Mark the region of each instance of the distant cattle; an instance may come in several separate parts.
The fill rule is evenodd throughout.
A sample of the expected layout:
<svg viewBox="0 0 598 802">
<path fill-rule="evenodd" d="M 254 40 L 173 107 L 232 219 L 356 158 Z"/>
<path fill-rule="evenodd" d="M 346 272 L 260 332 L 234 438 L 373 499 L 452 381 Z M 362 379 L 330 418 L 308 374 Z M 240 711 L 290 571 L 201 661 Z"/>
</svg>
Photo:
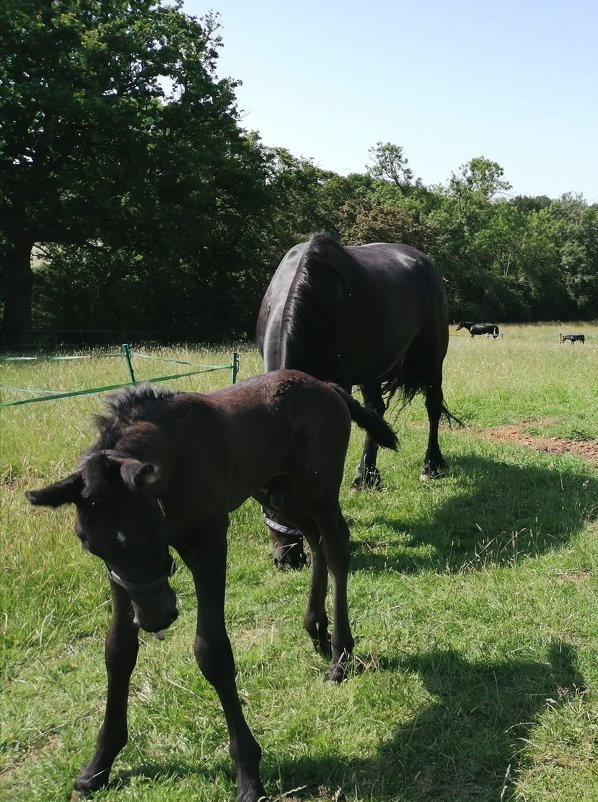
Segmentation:
<svg viewBox="0 0 598 802">
<path fill-rule="evenodd" d="M 568 341 L 572 344 L 575 342 L 580 342 L 585 345 L 585 334 L 568 334 L 562 335 L 561 333 L 560 338 L 560 342 L 563 343 Z"/>
<path fill-rule="evenodd" d="M 458 331 L 463 328 L 466 328 L 470 333 L 471 337 L 478 335 L 489 335 L 495 338 L 499 336 L 499 327 L 495 324 L 467 322 L 458 322 L 456 329 Z"/>
</svg>

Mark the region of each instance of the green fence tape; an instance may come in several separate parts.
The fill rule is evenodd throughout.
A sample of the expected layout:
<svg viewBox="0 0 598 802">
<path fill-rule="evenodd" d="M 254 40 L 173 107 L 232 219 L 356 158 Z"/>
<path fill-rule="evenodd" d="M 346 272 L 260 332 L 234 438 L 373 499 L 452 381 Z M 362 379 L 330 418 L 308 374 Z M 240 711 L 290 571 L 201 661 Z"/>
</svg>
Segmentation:
<svg viewBox="0 0 598 802">
<path fill-rule="evenodd" d="M 55 395 L 59 394 L 64 391 L 57 391 L 45 389 L 23 388 L 16 387 L 10 386 L 0 386 L 0 391 L 18 392 L 34 394 L 35 395 L 45 395 L 43 394 Z"/>
<path fill-rule="evenodd" d="M 156 383 L 183 378 L 223 369 L 233 369 L 233 384 L 235 380 L 235 371 L 238 367 L 238 356 L 235 352 L 232 364 L 220 365 L 198 366 L 197 370 L 165 376 L 161 376 L 140 380 L 136 380 L 129 361 L 131 381 L 112 385 L 66 392 L 60 391 L 4 386 L 0 387 L 0 391 L 18 392 L 35 394 L 39 397 L 0 402 L 0 408 L 86 395 L 102 393 L 121 388 L 146 383 Z M 113 357 L 122 357 L 124 352 L 116 354 L 82 355 L 42 357 L 0 357 L 0 361 L 33 361 L 70 360 Z M 167 362 L 173 364 L 193 365 L 189 362 L 130 352 L 127 346 L 123 345 L 123 349 L 127 348 L 127 356 L 133 355 L 137 357 Z"/>
<path fill-rule="evenodd" d="M 96 359 L 122 357 L 122 353 L 116 353 L 114 354 L 103 354 L 81 355 L 49 356 L 0 356 L 0 361 L 10 362 L 31 361 L 64 361 L 71 360 Z"/>
<path fill-rule="evenodd" d="M 157 383 L 195 375 L 225 368 L 230 369 L 230 365 L 219 367 L 212 367 L 185 373 L 151 378 L 138 381 L 133 383 L 129 382 L 100 387 L 68 392 L 58 392 L 54 394 L 39 397 L 30 399 L 23 399 L 15 401 L 1 402 L 0 407 L 6 407 L 53 400 L 70 397 L 94 394 L 105 392 L 125 387 L 146 383 Z M 54 393 L 54 391 L 47 392 Z"/>
</svg>

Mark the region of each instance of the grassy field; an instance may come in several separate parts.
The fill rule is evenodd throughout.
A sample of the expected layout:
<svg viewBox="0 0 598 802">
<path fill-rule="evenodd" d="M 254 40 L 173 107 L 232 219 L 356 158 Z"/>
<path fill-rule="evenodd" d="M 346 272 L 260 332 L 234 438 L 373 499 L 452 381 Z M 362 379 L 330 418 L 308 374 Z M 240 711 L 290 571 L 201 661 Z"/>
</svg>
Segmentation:
<svg viewBox="0 0 598 802">
<path fill-rule="evenodd" d="M 488 439 L 489 429 L 509 424 L 528 435 L 586 443 L 598 440 L 598 325 L 502 326 L 503 336 L 495 341 L 452 332 L 445 373 L 445 400 L 466 426 L 441 430 L 441 444 L 451 469 L 445 478 L 422 485 L 418 479 L 427 433 L 421 399 L 399 414 L 395 407 L 389 415 L 400 437 L 400 454 L 380 453 L 384 492 L 350 493 L 349 486 L 363 438 L 353 433 L 341 500 L 354 540 L 348 602 L 357 647 L 348 680 L 337 688 L 324 682 L 325 662 L 314 653 L 300 623 L 307 595 L 308 573 L 276 573 L 257 505 L 248 500 L 231 519 L 227 617 L 247 718 L 264 751 L 263 779 L 272 797 L 305 802 L 504 802 L 594 802 L 598 797 L 598 464 L 579 457 Z M 109 618 L 109 593 L 103 565 L 81 550 L 72 531 L 73 510 L 32 510 L 22 492 L 65 475 L 95 436 L 88 416 L 101 408 L 101 396 L 87 396 L 0 409 L 1 579 L 0 798 L 16 802 L 50 802 L 67 797 L 74 778 L 93 750 L 104 701 L 103 635 Z M 199 673 L 190 651 L 196 617 L 190 575 L 181 568 L 173 580 L 182 614 L 163 642 L 145 636 L 131 690 L 130 742 L 115 764 L 112 783 L 96 800 L 224 802 L 235 798 L 224 722 L 215 694 Z M 96 359 L 80 362 L 0 363 L 0 385 L 68 390 L 127 381 L 121 361 Z M 159 355 L 209 365 L 229 362 L 230 351 L 181 348 L 158 351 Z M 174 388 L 209 390 L 231 381 L 224 370 L 171 383 Z M 260 360 L 253 350 L 243 349 L 240 378 L 260 372 Z M 586 345 L 559 345 L 558 332 L 585 331 Z M 139 367 L 140 378 L 179 371 L 147 362 Z"/>
</svg>

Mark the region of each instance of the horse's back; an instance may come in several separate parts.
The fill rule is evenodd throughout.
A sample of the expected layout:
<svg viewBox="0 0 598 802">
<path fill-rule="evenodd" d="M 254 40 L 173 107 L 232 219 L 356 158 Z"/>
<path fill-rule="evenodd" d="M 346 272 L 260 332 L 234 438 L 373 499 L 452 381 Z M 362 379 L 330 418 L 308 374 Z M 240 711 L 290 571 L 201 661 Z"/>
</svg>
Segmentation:
<svg viewBox="0 0 598 802">
<path fill-rule="evenodd" d="M 345 385 L 362 383 L 393 375 L 411 348 L 417 347 L 430 365 L 442 362 L 448 346 L 448 304 L 444 282 L 431 261 L 421 252 L 410 246 L 397 243 L 376 243 L 344 247 L 326 235 L 316 235 L 308 242 L 291 249 L 282 260 L 265 295 L 258 319 L 257 340 L 267 371 L 282 367 L 296 367 L 324 379 L 334 380 Z"/>
<path fill-rule="evenodd" d="M 400 243 L 371 243 L 359 246 L 349 246 L 345 249 L 363 269 L 365 275 L 379 297 L 381 309 L 389 304 L 393 314 L 419 313 L 422 318 L 432 316 L 444 326 L 448 327 L 448 300 L 444 282 L 436 267 L 426 255 L 414 247 Z"/>
<path fill-rule="evenodd" d="M 233 509 L 250 495 L 254 495 L 272 476 L 296 473 L 299 478 L 321 473 L 324 467 L 340 481 L 350 434 L 350 414 L 346 404 L 328 384 L 300 371 L 283 369 L 252 377 L 236 384 L 202 396 L 202 403 L 206 403 L 217 413 L 213 420 L 219 419 L 210 435 L 221 453 L 225 454 L 228 474 L 226 481 L 228 509 Z"/>
</svg>

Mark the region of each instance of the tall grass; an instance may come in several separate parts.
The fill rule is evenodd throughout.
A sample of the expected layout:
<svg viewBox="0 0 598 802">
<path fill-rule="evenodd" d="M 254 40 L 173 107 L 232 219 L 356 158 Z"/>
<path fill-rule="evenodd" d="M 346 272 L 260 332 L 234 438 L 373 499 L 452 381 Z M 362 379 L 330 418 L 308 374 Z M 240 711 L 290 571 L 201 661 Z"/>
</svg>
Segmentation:
<svg viewBox="0 0 598 802">
<path fill-rule="evenodd" d="M 597 541 L 598 479 L 595 468 L 584 460 L 486 440 L 484 428 L 512 422 L 559 437 L 598 440 L 598 326 L 585 325 L 586 346 L 558 344 L 559 326 L 504 327 L 504 337 L 495 341 L 452 333 L 445 373 L 447 405 L 467 426 L 441 430 L 441 442 L 451 470 L 443 480 L 422 484 L 417 479 L 427 438 L 424 407 L 419 399 L 403 412 L 389 411 L 400 437 L 400 454 L 380 453 L 384 491 L 354 494 L 348 489 L 363 441 L 357 430 L 352 437 L 341 501 L 353 535 L 349 600 L 356 645 L 350 676 L 339 688 L 324 683 L 325 664 L 312 650 L 300 624 L 307 596 L 308 572 L 278 574 L 273 568 L 258 506 L 250 500 L 231 516 L 227 616 L 247 718 L 264 750 L 263 776 L 271 795 L 308 802 L 465 802 L 469 800 L 588 801 L 598 799 L 598 646 Z M 72 532 L 72 510 L 32 510 L 24 502 L 23 491 L 64 475 L 95 436 L 88 416 L 101 408 L 101 398 L 89 396 L 0 409 L 1 550 L 0 797 L 14 802 L 62 800 L 93 749 L 104 698 L 103 635 L 109 616 L 109 593 L 101 564 L 80 549 Z M 195 618 L 192 585 L 188 573 L 181 569 L 173 580 L 182 614 L 163 643 L 145 636 L 131 691 L 130 742 L 116 763 L 112 783 L 97 799 L 221 802 L 234 798 L 225 727 L 215 694 L 197 670 L 190 651 Z M 106 360 L 2 367 L 2 385 L 71 389 L 113 383 Z M 179 349 L 160 354 L 197 363 L 228 361 L 229 351 Z M 205 391 L 229 382 L 227 372 L 183 379 L 175 386 Z M 254 350 L 243 350 L 240 378 L 259 372 L 261 363 Z"/>
</svg>

